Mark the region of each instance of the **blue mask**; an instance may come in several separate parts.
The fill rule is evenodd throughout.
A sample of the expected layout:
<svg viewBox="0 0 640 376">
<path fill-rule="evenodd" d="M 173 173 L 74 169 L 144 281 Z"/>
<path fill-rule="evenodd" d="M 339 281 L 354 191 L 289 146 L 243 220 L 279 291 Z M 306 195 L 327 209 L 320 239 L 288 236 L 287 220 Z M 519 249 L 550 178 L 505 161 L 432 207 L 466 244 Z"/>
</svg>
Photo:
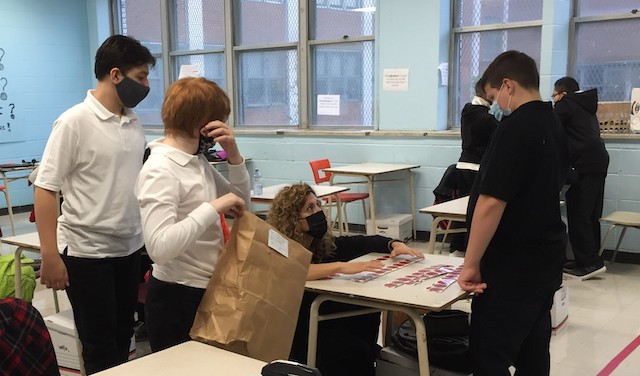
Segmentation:
<svg viewBox="0 0 640 376">
<path fill-rule="evenodd" d="M 508 116 L 512 113 L 512 110 L 508 107 L 510 107 L 511 99 L 511 94 L 509 97 L 509 101 L 506 109 L 502 110 L 498 103 L 498 99 L 500 95 L 503 86 L 504 86 L 503 84 L 500 88 L 498 95 L 494 101 L 492 103 L 489 109 L 488 113 L 496 118 L 496 120 L 501 121 L 503 117 Z"/>
</svg>

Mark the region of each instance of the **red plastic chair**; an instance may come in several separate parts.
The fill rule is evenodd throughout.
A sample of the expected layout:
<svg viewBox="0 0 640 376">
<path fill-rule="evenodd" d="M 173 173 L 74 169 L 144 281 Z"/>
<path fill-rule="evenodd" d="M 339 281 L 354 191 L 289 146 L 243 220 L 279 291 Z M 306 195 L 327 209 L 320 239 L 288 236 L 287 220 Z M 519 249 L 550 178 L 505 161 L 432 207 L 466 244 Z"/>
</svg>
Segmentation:
<svg viewBox="0 0 640 376">
<path fill-rule="evenodd" d="M 360 201 L 362 202 L 363 213 L 363 217 L 365 220 L 368 218 L 366 210 L 365 201 L 370 195 L 367 193 L 355 193 L 343 192 L 336 195 L 340 199 L 341 207 L 337 210 L 342 210 L 342 216 L 343 222 L 337 225 L 341 226 L 347 234 L 349 233 L 348 228 L 348 223 L 346 205 L 351 202 Z M 323 170 L 331 167 L 330 161 L 327 159 L 322 159 L 320 160 L 316 160 L 309 162 L 313 173 L 315 183 L 319 185 L 323 183 L 330 182 L 331 173 Z M 331 201 L 335 202 L 335 198 Z M 332 225 L 334 222 L 332 219 Z M 327 201 L 326 197 L 324 200 Z"/>
</svg>

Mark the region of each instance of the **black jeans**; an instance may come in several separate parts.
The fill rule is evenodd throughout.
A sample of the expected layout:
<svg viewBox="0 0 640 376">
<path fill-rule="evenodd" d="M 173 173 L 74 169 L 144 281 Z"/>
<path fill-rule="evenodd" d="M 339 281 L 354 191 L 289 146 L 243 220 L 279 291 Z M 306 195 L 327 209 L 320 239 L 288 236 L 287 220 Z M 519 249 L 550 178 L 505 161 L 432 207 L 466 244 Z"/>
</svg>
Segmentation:
<svg viewBox="0 0 640 376">
<path fill-rule="evenodd" d="M 75 325 L 83 348 L 82 354 L 86 373 L 91 374 L 125 362 L 128 358 L 131 337 L 133 336 L 134 314 L 136 310 L 141 249 L 129 256 L 114 258 L 92 259 L 68 256 L 65 249 L 62 258 L 66 266 L 69 278 L 69 285 L 66 290 L 73 309 Z"/>
<path fill-rule="evenodd" d="M 196 288 L 178 284 L 165 282 L 157 279 L 151 275 L 148 287 L 145 308 L 146 317 L 145 322 L 151 350 L 156 352 L 190 340 L 189 332 L 193 323 L 197 309 L 206 289 Z"/>
<path fill-rule="evenodd" d="M 576 262 L 576 267 L 585 267 L 595 265 L 602 265 L 602 261 L 598 253 L 601 241 L 601 231 L 599 219 L 602 215 L 603 207 L 603 201 L 606 173 L 596 173 L 586 174 L 580 173 L 576 182 L 572 183 L 566 194 L 568 229 L 570 242 Z"/>
<path fill-rule="evenodd" d="M 516 369 L 515 376 L 548 376 L 550 369 L 550 360 L 549 345 L 551 334 L 551 324 L 550 311 L 552 304 L 554 292 L 543 293 L 539 292 L 532 293 L 502 288 L 498 286 L 488 286 L 484 293 L 474 297 L 472 303 L 470 348 L 474 364 L 473 376 L 510 376 L 508 368 L 513 365 Z"/>
</svg>

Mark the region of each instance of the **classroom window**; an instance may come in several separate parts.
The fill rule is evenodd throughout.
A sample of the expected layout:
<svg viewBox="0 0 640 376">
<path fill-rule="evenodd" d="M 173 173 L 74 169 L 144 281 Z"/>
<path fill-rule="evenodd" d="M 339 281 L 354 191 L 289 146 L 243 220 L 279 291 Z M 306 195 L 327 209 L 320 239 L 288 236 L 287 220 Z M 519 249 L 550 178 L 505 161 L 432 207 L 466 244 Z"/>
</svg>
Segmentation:
<svg viewBox="0 0 640 376">
<path fill-rule="evenodd" d="M 373 126 L 374 90 L 374 44 L 375 22 L 375 0 L 346 1 L 348 0 L 318 1 L 311 0 L 310 5 L 309 33 L 310 37 L 309 45 L 311 73 L 310 71 L 311 86 L 309 102 L 311 115 L 310 122 L 312 126 L 336 126 L 369 127 Z M 319 96 L 330 96 L 332 107 L 320 103 Z"/>
<path fill-rule="evenodd" d="M 620 0 L 603 2 L 591 0 L 576 0 L 574 10 L 575 36 L 571 50 L 570 74 L 576 78 L 582 89 L 598 88 L 599 101 L 630 101 L 632 87 L 640 87 L 640 60 L 633 42 L 640 38 L 640 16 L 637 12 L 638 1 Z"/>
<path fill-rule="evenodd" d="M 452 49 L 453 57 L 451 61 L 450 98 L 449 124 L 459 127 L 461 110 L 473 97 L 475 93 L 475 84 L 492 60 L 501 53 L 508 50 L 519 50 L 531 56 L 539 66 L 540 62 L 541 33 L 542 25 L 542 0 L 504 0 L 496 1 L 463 0 L 454 2 L 453 10 L 454 14 L 453 18 Z"/>
<path fill-rule="evenodd" d="M 151 69 L 148 76 L 150 88 L 149 95 L 136 106 L 136 112 L 144 126 L 150 128 L 159 128 L 162 124 L 160 110 L 164 97 L 165 88 L 163 74 L 164 63 L 161 58 L 162 48 L 161 36 L 160 5 L 157 0 L 121 0 L 116 5 L 114 9 L 117 15 L 118 27 L 122 34 L 135 38 L 148 48 L 156 59 L 156 66 Z"/>
</svg>

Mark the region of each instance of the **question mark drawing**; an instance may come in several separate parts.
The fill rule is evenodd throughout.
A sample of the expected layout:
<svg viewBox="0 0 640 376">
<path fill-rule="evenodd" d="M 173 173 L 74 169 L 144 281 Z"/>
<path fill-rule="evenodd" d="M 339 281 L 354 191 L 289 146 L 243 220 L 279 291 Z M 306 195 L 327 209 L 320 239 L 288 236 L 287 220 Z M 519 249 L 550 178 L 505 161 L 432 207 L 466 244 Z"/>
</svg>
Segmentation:
<svg viewBox="0 0 640 376">
<path fill-rule="evenodd" d="M 15 119 L 15 115 L 13 113 L 15 106 L 15 104 L 14 103 L 10 103 L 9 106 L 11 109 L 10 115 L 11 119 Z"/>
<path fill-rule="evenodd" d="M 1 62 L 2 58 L 4 57 L 5 53 L 4 49 L 0 48 L 0 70 L 3 70 L 4 68 L 3 64 Z"/>
<path fill-rule="evenodd" d="M 1 100 L 5 100 L 7 99 L 7 95 L 4 91 L 8 83 L 8 81 L 5 77 L 1 77 L 3 78 L 0 78 L 0 82 L 4 80 L 5 82 L 3 86 L 2 87 L 2 93 L 0 93 L 0 98 Z"/>
</svg>

